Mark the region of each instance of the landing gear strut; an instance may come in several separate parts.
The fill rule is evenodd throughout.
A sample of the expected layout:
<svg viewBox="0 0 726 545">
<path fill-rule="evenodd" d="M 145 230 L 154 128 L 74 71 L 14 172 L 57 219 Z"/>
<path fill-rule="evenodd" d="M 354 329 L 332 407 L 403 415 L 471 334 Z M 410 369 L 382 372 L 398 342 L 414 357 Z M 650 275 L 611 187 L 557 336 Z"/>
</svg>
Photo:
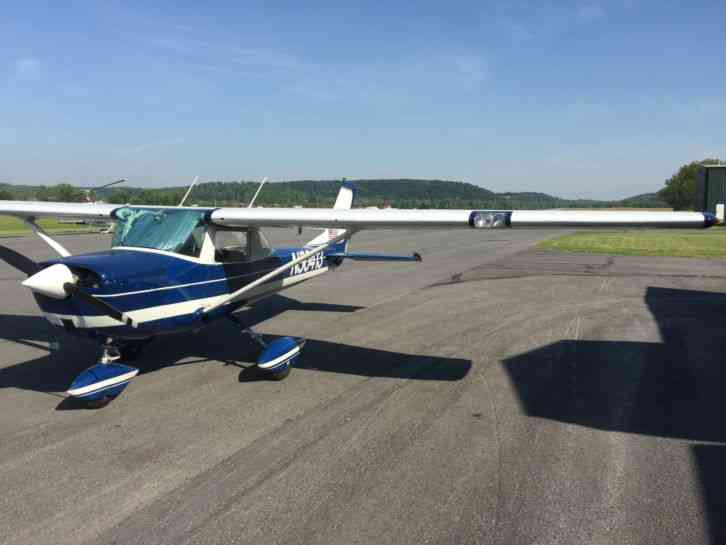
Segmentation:
<svg viewBox="0 0 726 545">
<path fill-rule="evenodd" d="M 113 339 L 109 338 L 104 342 L 101 348 L 101 354 L 99 358 L 99 364 L 107 365 L 121 360 L 121 349 L 120 345 L 114 344 Z"/>
</svg>

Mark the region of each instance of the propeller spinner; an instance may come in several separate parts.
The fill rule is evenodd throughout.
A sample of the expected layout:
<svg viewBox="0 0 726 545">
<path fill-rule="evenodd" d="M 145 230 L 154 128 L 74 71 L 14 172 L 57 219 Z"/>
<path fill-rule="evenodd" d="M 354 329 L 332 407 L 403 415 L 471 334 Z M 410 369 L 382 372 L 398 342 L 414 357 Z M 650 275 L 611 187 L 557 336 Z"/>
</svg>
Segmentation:
<svg viewBox="0 0 726 545">
<path fill-rule="evenodd" d="M 30 276 L 21 284 L 37 293 L 56 299 L 65 299 L 69 297 L 75 297 L 98 309 L 104 314 L 131 327 L 138 327 L 137 323 L 131 318 L 111 305 L 89 293 L 85 292 L 77 283 L 77 279 L 69 267 L 62 263 L 58 263 L 41 269 L 39 265 L 28 258 L 10 250 L 11 253 L 0 253 L 1 258 Z"/>
</svg>

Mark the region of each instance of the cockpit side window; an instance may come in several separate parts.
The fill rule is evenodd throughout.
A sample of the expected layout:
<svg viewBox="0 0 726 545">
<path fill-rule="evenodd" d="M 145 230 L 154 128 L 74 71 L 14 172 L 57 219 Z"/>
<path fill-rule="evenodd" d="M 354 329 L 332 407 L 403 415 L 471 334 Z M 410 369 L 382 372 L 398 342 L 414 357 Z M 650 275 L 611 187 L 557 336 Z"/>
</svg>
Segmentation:
<svg viewBox="0 0 726 545">
<path fill-rule="evenodd" d="M 177 252 L 181 254 L 193 257 L 199 257 L 202 247 L 206 230 L 206 226 L 203 224 L 199 224 L 192 232 L 184 244 Z"/>
<path fill-rule="evenodd" d="M 216 232 L 214 241 L 215 247 L 215 261 L 223 263 L 254 261 L 261 260 L 271 255 L 272 251 L 268 242 L 260 230 L 252 228 L 247 229 L 233 230 L 223 230 L 221 229 Z"/>
<path fill-rule="evenodd" d="M 215 235 L 215 261 L 224 263 L 249 261 L 247 231 L 234 231 L 218 230 Z"/>
<path fill-rule="evenodd" d="M 258 260 L 263 259 L 271 255 L 272 249 L 263 232 L 259 229 L 250 229 L 248 236 L 249 243 L 248 246 L 248 250 L 253 260 Z"/>
</svg>

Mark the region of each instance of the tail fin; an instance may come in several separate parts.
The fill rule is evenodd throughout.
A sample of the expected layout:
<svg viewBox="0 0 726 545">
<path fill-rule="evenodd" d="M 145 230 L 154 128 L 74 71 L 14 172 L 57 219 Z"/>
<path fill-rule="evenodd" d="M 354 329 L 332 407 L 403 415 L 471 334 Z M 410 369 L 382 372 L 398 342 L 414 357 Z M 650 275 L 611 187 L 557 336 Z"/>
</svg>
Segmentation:
<svg viewBox="0 0 726 545">
<path fill-rule="evenodd" d="M 333 207 L 335 209 L 351 209 L 354 205 L 357 192 L 357 188 L 350 182 L 344 181 L 340 189 Z M 306 246 L 317 246 L 326 243 L 330 240 L 344 233 L 346 230 L 336 229 L 326 229 L 316 237 L 307 243 Z M 346 252 L 349 240 L 345 239 L 331 247 L 330 251 L 341 252 Z"/>
<path fill-rule="evenodd" d="M 357 192 L 357 188 L 350 182 L 344 181 L 340 189 L 333 207 L 335 209 L 351 209 L 355 203 L 355 200 Z"/>
</svg>

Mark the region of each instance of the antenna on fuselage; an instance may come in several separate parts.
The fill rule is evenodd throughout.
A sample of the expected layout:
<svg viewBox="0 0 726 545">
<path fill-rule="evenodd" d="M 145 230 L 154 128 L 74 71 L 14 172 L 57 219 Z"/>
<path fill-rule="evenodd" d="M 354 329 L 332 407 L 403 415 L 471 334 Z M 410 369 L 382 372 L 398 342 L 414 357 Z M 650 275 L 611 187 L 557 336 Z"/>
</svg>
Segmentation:
<svg viewBox="0 0 726 545">
<path fill-rule="evenodd" d="M 252 207 L 258 196 L 262 188 L 269 178 L 265 177 L 261 182 L 256 191 L 253 197 L 248 205 L 248 208 L 252 208 Z"/>
<path fill-rule="evenodd" d="M 196 184 L 198 180 L 198 176 L 195 176 L 192 182 L 178 205 L 178 207 L 180 207 L 184 205 L 184 203 L 191 192 L 195 184 Z"/>
</svg>

